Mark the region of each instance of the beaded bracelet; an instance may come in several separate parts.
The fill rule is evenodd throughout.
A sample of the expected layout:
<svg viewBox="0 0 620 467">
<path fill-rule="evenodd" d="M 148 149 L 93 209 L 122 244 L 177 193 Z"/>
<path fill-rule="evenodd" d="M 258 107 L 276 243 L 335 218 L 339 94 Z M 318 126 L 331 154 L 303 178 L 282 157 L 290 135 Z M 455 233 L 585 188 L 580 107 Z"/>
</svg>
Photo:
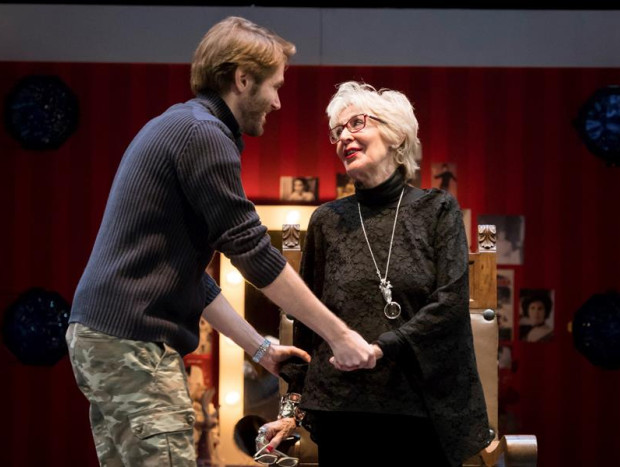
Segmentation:
<svg viewBox="0 0 620 467">
<path fill-rule="evenodd" d="M 264 340 L 258 348 L 253 357 L 252 358 L 253 361 L 257 363 L 261 360 L 267 351 L 267 350 L 271 344 L 271 343 L 266 337 Z"/>
</svg>

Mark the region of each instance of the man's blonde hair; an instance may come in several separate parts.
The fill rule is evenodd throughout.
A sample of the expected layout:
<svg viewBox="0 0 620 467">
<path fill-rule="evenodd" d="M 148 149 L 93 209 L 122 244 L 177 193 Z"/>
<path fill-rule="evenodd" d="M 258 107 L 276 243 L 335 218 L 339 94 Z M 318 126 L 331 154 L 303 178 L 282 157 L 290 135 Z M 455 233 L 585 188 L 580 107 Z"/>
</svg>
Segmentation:
<svg viewBox="0 0 620 467">
<path fill-rule="evenodd" d="M 196 49 L 191 67 L 191 89 L 195 95 L 210 89 L 220 94 L 225 93 L 234 79 L 234 73 L 237 68 L 241 67 L 252 75 L 258 84 L 273 74 L 277 67 L 282 63 L 286 63 L 297 52 L 294 44 L 282 38 L 273 32 L 246 19 L 234 16 L 230 16 L 214 25 L 205 35 Z"/>
</svg>

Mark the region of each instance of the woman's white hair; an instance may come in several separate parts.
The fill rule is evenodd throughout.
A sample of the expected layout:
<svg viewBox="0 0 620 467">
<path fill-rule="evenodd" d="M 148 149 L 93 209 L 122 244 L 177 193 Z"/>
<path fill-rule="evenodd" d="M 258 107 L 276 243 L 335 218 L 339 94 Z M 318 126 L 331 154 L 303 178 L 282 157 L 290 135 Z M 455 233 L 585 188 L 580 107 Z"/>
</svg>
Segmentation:
<svg viewBox="0 0 620 467">
<path fill-rule="evenodd" d="M 382 120 L 385 124 L 378 124 L 379 131 L 392 150 L 394 160 L 398 166 L 402 166 L 406 180 L 411 181 L 419 167 L 416 161 L 421 158 L 421 144 L 418 138 L 418 122 L 412 104 L 406 96 L 400 92 L 384 88 L 377 90 L 371 85 L 354 81 L 348 81 L 338 85 L 336 93 L 332 97 L 326 109 L 330 128 L 342 123 L 337 120 L 341 113 L 350 106 L 355 106 L 362 113 L 366 113 Z"/>
</svg>

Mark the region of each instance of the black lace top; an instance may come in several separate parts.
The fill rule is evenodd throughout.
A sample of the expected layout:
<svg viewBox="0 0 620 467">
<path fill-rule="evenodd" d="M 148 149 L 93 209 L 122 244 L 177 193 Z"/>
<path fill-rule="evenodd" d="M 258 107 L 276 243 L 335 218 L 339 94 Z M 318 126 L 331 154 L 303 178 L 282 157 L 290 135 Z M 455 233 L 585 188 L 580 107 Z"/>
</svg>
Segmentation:
<svg viewBox="0 0 620 467">
<path fill-rule="evenodd" d="M 357 188 L 355 195 L 329 202 L 317 208 L 310 221 L 302 258 L 301 274 L 310 287 L 328 307 L 367 340 L 377 342 L 385 354 L 374 369 L 346 372 L 335 370 L 328 360 L 333 355 L 327 343 L 297 320 L 294 325 L 294 343 L 310 352 L 313 358 L 309 365 L 286 365 L 281 375 L 289 382 L 289 390 L 303 393 L 302 407 L 308 410 L 374 412 L 431 417 L 445 446 L 447 455 L 459 461 L 474 453 L 490 442 L 485 404 L 476 366 L 468 304 L 468 249 L 461 211 L 455 198 L 439 189 L 419 189 L 406 185 L 398 170 L 390 179 L 377 187 L 367 190 Z M 404 192 L 398 215 L 387 279 L 392 284 L 392 299 L 402 306 L 401 316 L 392 320 L 384 316 L 385 301 L 379 289 L 379 279 L 361 227 L 358 206 L 359 201 L 368 238 L 382 277 L 384 276 L 397 203 L 403 188 Z"/>
</svg>

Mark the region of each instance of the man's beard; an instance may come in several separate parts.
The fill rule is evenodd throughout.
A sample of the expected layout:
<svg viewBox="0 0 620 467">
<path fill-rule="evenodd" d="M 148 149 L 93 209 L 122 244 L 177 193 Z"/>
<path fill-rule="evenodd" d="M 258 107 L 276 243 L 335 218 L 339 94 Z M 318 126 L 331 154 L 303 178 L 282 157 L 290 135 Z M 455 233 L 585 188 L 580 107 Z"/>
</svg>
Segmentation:
<svg viewBox="0 0 620 467">
<path fill-rule="evenodd" d="M 242 129 L 242 132 L 250 136 L 261 136 L 264 131 L 262 118 L 269 108 L 268 103 L 259 96 L 260 85 L 254 83 L 248 98 L 241 106 L 241 120 L 240 125 Z"/>
</svg>

